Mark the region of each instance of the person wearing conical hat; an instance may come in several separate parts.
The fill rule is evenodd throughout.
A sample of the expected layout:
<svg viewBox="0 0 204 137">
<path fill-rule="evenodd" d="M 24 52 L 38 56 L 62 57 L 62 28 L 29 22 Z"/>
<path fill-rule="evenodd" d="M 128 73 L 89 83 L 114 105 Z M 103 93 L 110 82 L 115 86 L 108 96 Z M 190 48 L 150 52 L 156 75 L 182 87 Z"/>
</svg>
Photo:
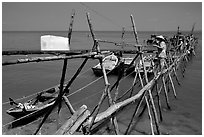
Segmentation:
<svg viewBox="0 0 204 137">
<path fill-rule="evenodd" d="M 157 36 L 156 37 L 156 42 L 153 46 L 157 47 L 158 51 L 157 56 L 156 56 L 158 59 L 160 66 L 161 71 L 164 67 L 166 58 L 167 58 L 166 51 L 167 47 L 165 42 L 165 38 L 161 35 Z"/>
<path fill-rule="evenodd" d="M 181 53 L 183 53 L 184 47 L 184 43 L 182 38 L 179 38 L 178 47 L 178 51 Z"/>
</svg>

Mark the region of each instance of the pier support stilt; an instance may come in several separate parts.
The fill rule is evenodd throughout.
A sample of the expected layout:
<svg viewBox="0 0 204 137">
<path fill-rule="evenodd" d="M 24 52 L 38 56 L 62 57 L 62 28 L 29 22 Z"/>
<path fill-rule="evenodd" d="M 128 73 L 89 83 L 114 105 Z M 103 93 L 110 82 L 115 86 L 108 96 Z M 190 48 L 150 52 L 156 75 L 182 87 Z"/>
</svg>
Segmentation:
<svg viewBox="0 0 204 137">
<path fill-rule="evenodd" d="M 175 67 L 173 69 L 174 75 L 179 86 L 180 85 L 181 85 L 178 78 L 178 75 L 177 75 Z"/>
<path fill-rule="evenodd" d="M 158 82 L 156 80 L 156 87 L 155 85 L 156 92 L 157 100 L 159 111 L 160 117 L 160 121 L 163 121 L 162 111 L 161 107 L 160 94 L 159 96 L 158 86 Z"/>
<path fill-rule="evenodd" d="M 173 93 L 175 98 L 177 98 L 175 87 L 172 79 L 170 74 L 168 74 L 169 79 L 172 87 Z"/>
<path fill-rule="evenodd" d="M 168 109 L 170 109 L 169 100 L 167 91 L 165 81 L 164 76 L 162 77 L 162 81 L 164 88 L 165 96 L 166 102 Z"/>
</svg>

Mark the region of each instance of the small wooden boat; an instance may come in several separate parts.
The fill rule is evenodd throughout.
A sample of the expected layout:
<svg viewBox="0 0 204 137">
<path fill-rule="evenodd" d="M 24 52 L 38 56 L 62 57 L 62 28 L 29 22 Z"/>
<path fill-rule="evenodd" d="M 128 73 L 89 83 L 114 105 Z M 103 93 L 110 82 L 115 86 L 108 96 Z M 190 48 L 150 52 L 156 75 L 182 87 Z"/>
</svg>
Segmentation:
<svg viewBox="0 0 204 137">
<path fill-rule="evenodd" d="M 152 74 L 153 73 L 153 69 L 154 63 L 152 60 L 152 56 L 151 55 L 149 56 L 145 56 L 143 57 L 144 63 L 145 68 L 148 74 Z M 135 68 L 135 72 L 139 71 L 140 73 L 144 73 L 142 61 L 141 59 L 137 64 Z"/>
<path fill-rule="evenodd" d="M 110 70 L 112 74 L 113 73 L 115 72 L 115 69 L 119 63 L 119 60 L 117 56 L 113 54 L 106 56 L 102 61 L 104 67 L 106 71 L 106 73 L 110 72 Z M 102 69 L 100 64 L 99 62 L 96 66 L 92 67 L 92 69 L 95 75 L 99 76 L 103 75 Z"/>
<path fill-rule="evenodd" d="M 37 94 L 34 98 L 23 103 L 18 103 L 14 102 L 11 98 L 9 98 L 10 102 L 11 105 L 15 104 L 16 106 L 7 110 L 6 113 L 16 118 L 15 123 L 15 124 L 19 123 L 22 124 L 23 120 L 25 123 L 25 121 L 27 122 L 32 119 L 36 119 L 36 118 L 45 114 L 54 103 L 54 102 L 57 97 L 59 92 L 59 88 L 57 86 L 56 88 L 52 88 L 42 92 L 38 93 Z"/>
<path fill-rule="evenodd" d="M 132 57 L 124 57 L 121 59 L 124 63 L 124 68 L 128 70 L 126 70 L 126 74 L 128 74 L 134 71 L 136 63 L 135 60 L 133 64 L 130 63 L 132 62 L 134 58 Z M 130 65 L 131 65 L 131 66 L 130 67 Z M 129 69 L 127 69 L 127 68 L 128 68 Z"/>
</svg>

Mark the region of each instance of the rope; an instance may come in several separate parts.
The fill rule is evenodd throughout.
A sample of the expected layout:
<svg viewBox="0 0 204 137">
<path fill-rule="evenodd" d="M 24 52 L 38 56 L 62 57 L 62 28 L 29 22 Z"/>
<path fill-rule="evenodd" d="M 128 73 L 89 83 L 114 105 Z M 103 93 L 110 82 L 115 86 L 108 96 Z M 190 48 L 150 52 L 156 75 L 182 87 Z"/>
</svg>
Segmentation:
<svg viewBox="0 0 204 137">
<path fill-rule="evenodd" d="M 8 126 L 6 125 L 12 124 L 12 123 L 22 119 L 26 117 L 27 116 L 29 116 L 35 113 L 36 111 L 33 112 L 20 118 L 10 122 L 2 126 L 3 127 Z M 94 94 L 92 94 L 92 95 L 85 98 L 79 101 L 74 103 L 73 105 L 75 105 L 87 99 L 100 93 L 103 89 L 98 92 Z M 90 83 L 85 86 L 76 91 L 66 97 L 69 97 L 74 94 L 87 87 L 90 85 L 92 85 Z M 100 79 L 104 76 L 102 76 L 100 77 L 92 82 L 91 81 L 92 84 Z M 132 74 L 133 72 L 127 75 L 127 76 L 122 79 L 123 80 Z M 57 111 L 51 114 L 51 115 L 55 113 L 57 113 Z M 32 122 L 28 124 L 26 125 L 28 125 L 32 123 L 34 122 Z M 63 110 L 66 108 L 61 109 Z M 109 74 L 111 72 L 110 70 Z M 35 119 L 34 123 L 36 121 Z M 38 118 L 37 120 L 39 120 Z"/>
<path fill-rule="evenodd" d="M 60 86 L 58 85 L 60 84 L 53 86 L 49 88 L 43 90 L 39 92 L 26 96 L 25 96 L 21 98 L 16 99 L 13 101 L 17 101 L 31 97 L 37 94 L 37 93 L 41 93 L 53 88 Z M 90 68 L 88 69 L 81 74 L 76 77 L 78 77 L 84 74 L 90 70 L 92 68 Z M 9 101 L 2 103 L 2 105 L 4 105 L 10 103 L 10 101 Z M 66 83 L 67 83 L 67 82 L 66 81 Z"/>
<path fill-rule="evenodd" d="M 131 28 L 131 26 L 124 26 L 120 25 L 111 19 L 106 16 L 105 16 L 97 11 L 93 9 L 84 3 L 82 2 L 80 2 L 81 5 L 90 10 L 93 11 L 96 15 L 100 16 L 114 25 L 118 26 L 116 27 L 124 28 L 122 27 L 127 28 Z"/>
<path fill-rule="evenodd" d="M 85 98 L 84 98 L 81 100 L 74 103 L 72 104 L 75 105 L 76 105 L 81 102 L 87 99 L 100 93 L 103 89 L 98 92 L 96 92 L 96 93 L 89 96 Z M 22 119 L 25 117 L 35 113 L 36 111 L 31 113 L 27 115 L 25 115 L 25 116 L 15 120 L 3 125 L 2 127 L 4 127 L 10 124 L 12 124 L 12 123 Z M 40 119 L 38 119 L 28 124 L 25 125 L 29 125 L 38 120 Z M 52 114 L 58 113 L 56 112 L 58 111 L 54 112 L 50 115 L 54 115 Z M 65 110 L 66 107 L 65 107 L 62 109 L 60 110 Z M 25 126 L 24 124 L 23 128 Z M 42 118 L 41 117 L 41 119 L 42 119 Z"/>
<path fill-rule="evenodd" d="M 94 96 L 98 94 L 102 91 L 105 89 L 103 89 L 98 92 L 96 92 L 96 93 L 86 97 L 81 100 L 74 103 L 73 102 L 73 106 L 78 104 L 83 101 L 89 99 L 89 98 Z M 12 123 L 22 119 L 27 116 L 34 114 L 36 111 L 33 112 L 20 118 L 15 120 L 3 125 L 2 128 L 8 125 L 12 124 Z M 88 84 L 82 88 L 81 88 L 69 95 L 66 97 L 69 97 L 74 94 L 87 87 L 90 85 L 92 85 L 90 83 Z M 38 120 L 43 119 L 41 118 L 39 119 L 37 119 L 32 122 L 27 124 L 21 127 L 23 127 L 29 125 L 37 121 Z M 100 77 L 92 82 L 91 81 L 92 84 L 100 79 L 104 76 L 102 76 Z M 121 81 L 125 79 L 133 73 L 133 72 L 129 74 L 121 80 Z M 57 110 L 55 113 L 54 111 L 51 115 L 55 114 L 56 112 L 57 114 Z M 65 107 L 62 109 L 60 110 L 65 110 L 66 107 Z"/>
</svg>

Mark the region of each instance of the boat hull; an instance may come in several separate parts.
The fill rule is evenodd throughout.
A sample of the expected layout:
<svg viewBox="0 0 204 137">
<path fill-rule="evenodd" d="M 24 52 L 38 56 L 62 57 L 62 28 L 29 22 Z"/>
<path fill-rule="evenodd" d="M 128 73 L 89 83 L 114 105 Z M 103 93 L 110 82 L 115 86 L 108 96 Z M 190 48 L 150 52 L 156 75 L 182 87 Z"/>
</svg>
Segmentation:
<svg viewBox="0 0 204 137">
<path fill-rule="evenodd" d="M 8 114 L 14 117 L 15 117 L 14 123 L 13 121 L 11 124 L 12 125 L 10 126 L 15 127 L 27 124 L 35 120 L 39 117 L 45 115 L 52 106 L 54 104 L 50 104 L 52 105 L 49 105 L 43 108 L 38 110 L 28 111 L 20 111 L 16 112 L 12 111 L 8 112 L 10 111 L 7 111 Z"/>
<path fill-rule="evenodd" d="M 93 67 L 92 69 L 95 75 L 98 76 L 102 76 L 103 74 L 103 72 L 101 68 L 95 68 Z M 111 70 L 113 71 L 106 69 L 105 68 L 106 73 L 111 74 L 115 74 L 116 70 L 116 69 Z"/>
</svg>

